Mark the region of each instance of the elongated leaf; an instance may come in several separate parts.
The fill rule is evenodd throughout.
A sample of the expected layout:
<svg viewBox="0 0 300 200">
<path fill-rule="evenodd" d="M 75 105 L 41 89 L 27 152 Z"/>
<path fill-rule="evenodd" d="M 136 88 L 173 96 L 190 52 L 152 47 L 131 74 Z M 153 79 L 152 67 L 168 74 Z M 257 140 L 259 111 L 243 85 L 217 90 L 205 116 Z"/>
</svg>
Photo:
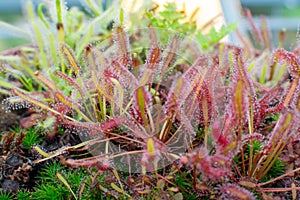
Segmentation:
<svg viewBox="0 0 300 200">
<path fill-rule="evenodd" d="M 76 57 L 75 57 L 73 52 L 67 45 L 63 44 L 61 46 L 61 51 L 68 63 L 70 68 L 74 71 L 75 75 L 77 75 L 79 73 L 80 67 L 79 63 L 77 62 Z"/>
<path fill-rule="evenodd" d="M 43 8 L 45 8 L 45 4 L 41 3 L 40 5 L 39 3 L 38 10 L 37 12 L 39 17 L 46 27 L 47 28 L 49 29 L 49 25 L 45 18 L 44 14 L 43 13 Z"/>
<path fill-rule="evenodd" d="M 85 93 L 83 89 L 77 82 L 77 81 L 63 73 L 59 71 L 56 71 L 54 74 L 58 76 L 64 80 L 70 85 L 76 88 L 80 93 L 82 97 L 85 96 Z"/>
<path fill-rule="evenodd" d="M 149 155 L 151 156 L 155 155 L 155 149 L 154 145 L 153 140 L 152 138 L 149 138 L 147 144 L 147 150 Z"/>
<path fill-rule="evenodd" d="M 291 84 L 290 84 L 289 88 L 284 96 L 284 100 L 283 105 L 288 108 L 291 104 L 297 103 L 297 99 L 295 98 L 300 98 L 296 95 L 300 89 L 300 62 L 296 55 L 283 49 L 278 49 L 274 52 L 273 56 L 273 60 L 282 64 L 287 64 L 288 66 L 289 71 L 293 79 Z"/>
<path fill-rule="evenodd" d="M 149 106 L 151 105 L 151 98 L 149 93 L 146 89 L 145 91 L 145 87 L 142 86 L 137 89 L 134 96 L 135 98 L 135 102 L 137 103 L 136 107 L 139 114 L 143 122 L 144 127 L 145 126 L 148 126 L 147 114 L 147 110 L 151 109 L 150 108 Z"/>
<path fill-rule="evenodd" d="M 37 70 L 34 74 L 38 80 L 44 84 L 44 85 L 48 87 L 48 89 L 52 90 L 56 90 L 57 89 L 55 84 L 50 81 L 44 76 L 39 72 Z"/>
<path fill-rule="evenodd" d="M 123 107 L 124 92 L 122 87 L 120 83 L 115 79 L 114 78 L 110 78 L 110 79 L 115 85 L 116 86 L 119 93 L 119 103 L 120 113 L 124 112 L 122 111 Z"/>
<path fill-rule="evenodd" d="M 110 184 L 113 189 L 122 194 L 126 194 L 124 190 L 123 190 L 114 183 L 112 183 Z"/>
<path fill-rule="evenodd" d="M 141 85 L 146 85 L 148 82 L 151 86 L 152 85 L 154 74 L 156 70 L 158 70 L 160 59 L 161 61 L 161 51 L 159 47 L 153 47 L 149 52 L 147 56 L 147 58 L 144 71 L 143 72 L 142 78 L 140 80 Z"/>
<path fill-rule="evenodd" d="M 119 26 L 115 28 L 114 33 L 114 40 L 116 41 L 118 49 L 119 62 L 123 65 L 126 66 L 130 63 L 132 62 L 131 59 L 129 47 L 129 41 L 128 37 L 125 33 L 122 27 Z"/>
<path fill-rule="evenodd" d="M 238 115 L 238 119 L 241 120 L 243 119 L 244 109 L 243 91 L 243 84 L 241 80 L 240 79 L 237 83 L 234 92 L 235 90 L 234 101 L 235 111 L 236 111 Z"/>
<path fill-rule="evenodd" d="M 30 40 L 31 37 L 29 33 L 23 29 L 17 27 L 2 21 L 0 21 L 0 31 L 3 33 L 10 33 L 11 35 L 15 35 L 19 37 L 20 37 Z"/>
<path fill-rule="evenodd" d="M 300 62 L 296 55 L 291 52 L 288 52 L 288 51 L 281 48 L 280 49 L 276 49 L 274 53 L 273 54 L 273 60 L 282 64 L 288 63 L 288 68 L 290 72 L 290 73 L 293 77 L 294 78 L 300 78 Z"/>
<path fill-rule="evenodd" d="M 57 111 L 49 107 L 48 105 L 41 101 L 32 97 L 27 94 L 26 94 L 18 89 L 14 89 L 13 88 L 12 93 L 15 94 L 26 101 L 31 103 L 34 104 L 34 105 L 46 110 L 53 112 L 55 114 L 60 115 L 62 114 Z"/>
</svg>

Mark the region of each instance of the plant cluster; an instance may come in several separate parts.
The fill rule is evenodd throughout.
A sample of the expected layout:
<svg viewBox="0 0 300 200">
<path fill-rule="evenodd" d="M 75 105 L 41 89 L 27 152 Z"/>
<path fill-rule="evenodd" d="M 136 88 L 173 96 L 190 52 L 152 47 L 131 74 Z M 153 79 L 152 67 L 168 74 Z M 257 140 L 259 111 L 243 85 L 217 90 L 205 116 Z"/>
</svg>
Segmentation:
<svg viewBox="0 0 300 200">
<path fill-rule="evenodd" d="M 272 48 L 264 19 L 260 31 L 254 24 L 248 11 L 247 14 L 260 47 L 256 49 L 245 42 L 244 48 L 218 42 L 229 32 L 235 29 L 235 25 L 224 27 L 218 32 L 213 28 L 207 36 L 196 30 L 193 23 L 182 23 L 178 21 L 184 17 L 172 3 L 165 7 L 165 11 L 158 13 L 152 11 L 147 13 L 149 27 L 129 34 L 124 29 L 124 12 L 120 9 L 120 22 L 114 22 L 112 31 L 105 29 L 103 36 L 93 35 L 95 20 L 88 26 L 81 25 L 82 15 L 77 11 L 78 18 L 69 19 L 68 23 L 63 22 L 61 14 L 61 2 L 57 0 L 55 7 L 57 32 L 53 33 L 43 14 L 42 6 L 38 11 L 40 22 L 35 19 L 30 2 L 28 8 L 38 45 L 29 54 L 22 52 L 17 58 L 30 57 L 19 62 L 15 62 L 17 57 L 6 57 L 3 67 L 11 72 L 20 72 L 12 78 L 19 84 L 10 84 L 5 80 L 6 70 L 1 81 L 2 92 L 12 96 L 3 101 L 10 109 L 24 107 L 29 110 L 30 115 L 21 122 L 23 129 L 42 130 L 50 141 L 58 136 L 58 132 L 79 137 L 81 141 L 75 144 L 65 145 L 58 149 L 48 152 L 33 143 L 39 139 L 28 132 L 23 146 L 31 147 L 44 157 L 36 160 L 36 164 L 57 158 L 64 165 L 76 168 L 88 168 L 89 179 L 83 169 L 76 169 L 69 174 L 59 165 L 54 164 L 40 174 L 44 177 L 32 195 L 81 199 L 93 194 L 85 185 L 101 191 L 100 195 L 105 195 L 116 198 L 178 199 L 202 197 L 224 199 L 272 199 L 273 193 L 291 191 L 293 200 L 297 198 L 297 177 L 286 187 L 277 187 L 275 183 L 299 171 L 299 167 L 292 164 L 300 158 L 289 156 L 289 152 L 295 154 L 295 144 L 299 141 L 300 75 L 299 46 L 293 52 L 278 48 Z M 51 40 L 48 47 L 44 46 L 43 39 L 36 23 L 42 23 Z M 90 4 L 99 22 L 112 12 L 110 8 L 100 15 L 94 4 Z M 89 30 L 79 45 L 76 38 L 82 29 Z M 182 32 L 182 34 L 171 32 L 166 36 L 164 28 Z M 59 180 L 62 184 L 59 188 L 53 189 Z M 78 19 L 77 23 L 71 23 L 73 19 Z M 284 35 L 282 31 L 280 41 L 281 43 Z M 271 188 L 265 187 L 272 184 Z"/>
</svg>

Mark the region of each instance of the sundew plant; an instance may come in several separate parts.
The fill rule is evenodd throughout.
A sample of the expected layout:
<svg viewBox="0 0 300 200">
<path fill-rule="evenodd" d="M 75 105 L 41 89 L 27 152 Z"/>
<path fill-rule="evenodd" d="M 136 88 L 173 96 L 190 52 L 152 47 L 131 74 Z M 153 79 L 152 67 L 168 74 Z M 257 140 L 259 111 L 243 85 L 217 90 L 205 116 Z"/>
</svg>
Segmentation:
<svg viewBox="0 0 300 200">
<path fill-rule="evenodd" d="M 214 29 L 205 35 L 195 28 L 193 22 L 178 24 L 177 19 L 183 18 L 173 5 L 166 6 L 164 12 L 157 13 L 152 10 L 146 12 L 144 22 L 146 26 L 133 31 L 126 27 L 126 11 L 121 8 L 114 8 L 120 19 L 114 21 L 112 30 L 106 30 L 102 36 L 94 35 L 91 24 L 78 44 L 68 29 L 60 16 L 60 1 L 56 1 L 54 8 L 57 14 L 55 38 L 53 54 L 43 52 L 48 50 L 42 42 L 36 41 L 38 51 L 37 55 L 38 64 L 27 63 L 27 80 L 34 80 L 39 87 L 30 88 L 17 77 L 23 87 L 8 84 L 3 76 L 2 90 L 11 96 L 3 102 L 12 109 L 16 106 L 25 107 L 30 110 L 30 116 L 21 121 L 24 129 L 35 126 L 41 122 L 49 139 L 56 138 L 59 128 L 66 134 L 79 136 L 80 140 L 75 146 L 64 146 L 53 152 L 47 152 L 38 146 L 31 147 L 44 157 L 34 161 L 35 165 L 57 157 L 63 165 L 74 167 L 84 167 L 89 169 L 93 181 L 92 185 L 107 194 L 119 198 L 196 198 L 205 197 L 215 199 L 271 199 L 279 192 L 290 192 L 293 199 L 297 199 L 297 176 L 292 180 L 287 180 L 286 187 L 278 187 L 276 183 L 300 171 L 300 166 L 293 164 L 297 158 L 288 155 L 295 151 L 294 146 L 299 141 L 300 77 L 299 46 L 293 51 L 271 47 L 268 30 L 263 19 L 261 31 L 252 23 L 252 28 L 261 45 L 258 50 L 246 44 L 242 47 L 219 42 L 227 33 L 236 29 L 235 25 L 224 26 L 219 32 Z M 110 8 L 101 14 L 87 1 L 99 22 L 112 14 Z M 11 68 L 22 65 L 10 56 L 2 66 Z M 104 173 L 111 174 L 107 185 L 100 184 L 96 177 Z M 36 18 L 32 15 L 33 27 L 38 39 L 40 30 L 35 23 Z M 37 19 L 41 20 L 45 27 L 47 23 L 41 14 Z M 284 36 L 283 31 L 280 36 L 281 43 Z M 251 14 L 247 13 L 251 23 Z M 39 14 L 44 12 L 40 7 Z"/>
</svg>

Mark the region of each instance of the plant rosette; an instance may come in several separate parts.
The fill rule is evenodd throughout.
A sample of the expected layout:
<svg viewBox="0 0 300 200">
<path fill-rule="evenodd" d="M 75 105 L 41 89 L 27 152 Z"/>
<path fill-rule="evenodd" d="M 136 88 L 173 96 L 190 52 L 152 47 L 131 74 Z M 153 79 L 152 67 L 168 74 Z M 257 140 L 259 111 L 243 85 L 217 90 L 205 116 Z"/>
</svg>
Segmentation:
<svg viewBox="0 0 300 200">
<path fill-rule="evenodd" d="M 73 91 L 69 102 L 73 111 L 73 121 L 65 119 L 64 123 L 68 126 L 71 131 L 75 131 L 84 142 L 92 141 L 89 145 L 89 152 L 105 166 L 132 173 L 139 173 L 159 170 L 171 164 L 183 154 L 194 148 L 193 143 L 200 134 L 205 134 L 205 143 L 207 148 L 212 145 L 208 135 L 208 126 L 213 115 L 212 108 L 213 104 L 210 94 L 217 88 L 209 88 L 218 86 L 217 82 L 213 87 L 208 85 L 214 75 L 207 72 L 213 72 L 214 64 L 213 59 L 208 57 L 198 57 L 193 48 L 200 48 L 199 44 L 192 38 L 183 36 L 170 30 L 154 28 L 139 29 L 129 36 L 122 28 L 115 26 L 113 37 L 99 44 L 88 46 L 84 53 L 85 67 L 79 67 L 74 80 L 83 86 L 79 89 Z M 62 52 L 69 64 L 76 63 L 68 47 L 62 46 Z M 158 41 L 159 34 L 168 34 L 168 41 Z M 196 133 L 200 126 L 206 127 L 204 133 Z"/>
</svg>

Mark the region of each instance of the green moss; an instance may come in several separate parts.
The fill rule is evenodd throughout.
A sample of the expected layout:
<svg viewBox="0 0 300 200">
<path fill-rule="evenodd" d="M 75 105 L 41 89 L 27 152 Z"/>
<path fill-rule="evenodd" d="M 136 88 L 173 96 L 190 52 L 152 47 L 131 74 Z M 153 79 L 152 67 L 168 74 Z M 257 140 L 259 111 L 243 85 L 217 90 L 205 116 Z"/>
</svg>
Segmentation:
<svg viewBox="0 0 300 200">
<path fill-rule="evenodd" d="M 91 189 L 91 174 L 81 168 L 73 169 L 63 166 L 59 162 L 54 162 L 44 168 L 42 168 L 38 175 L 37 180 L 37 185 L 32 192 L 23 191 L 21 190 L 17 195 L 21 199 L 29 196 L 33 199 L 43 199 L 47 200 L 47 199 L 51 200 L 56 199 L 67 199 L 74 198 L 71 192 L 62 182 L 57 176 L 57 173 L 61 174 L 67 182 L 71 189 L 78 198 L 78 191 L 82 188 L 80 199 L 103 199 L 105 196 L 102 191 L 95 187 L 95 189 Z M 98 181 L 102 181 L 103 176 L 100 175 Z"/>
<path fill-rule="evenodd" d="M 27 130 L 26 129 L 25 134 L 26 134 L 22 143 L 27 149 L 29 149 L 34 145 L 38 144 L 43 141 L 44 137 L 42 136 L 40 135 L 42 134 L 37 133 L 35 129 L 33 128 L 31 128 Z"/>
<path fill-rule="evenodd" d="M 13 200 L 13 195 L 10 193 L 4 192 L 0 192 L 0 200 Z"/>
</svg>

